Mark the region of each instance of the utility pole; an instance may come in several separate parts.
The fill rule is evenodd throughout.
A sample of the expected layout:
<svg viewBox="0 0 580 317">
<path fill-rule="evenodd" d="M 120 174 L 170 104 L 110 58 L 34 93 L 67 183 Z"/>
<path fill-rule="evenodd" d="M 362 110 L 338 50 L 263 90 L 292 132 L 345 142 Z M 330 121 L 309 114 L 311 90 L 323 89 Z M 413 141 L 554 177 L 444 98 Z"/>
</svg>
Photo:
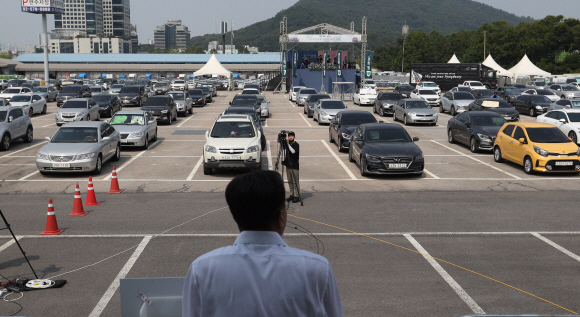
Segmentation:
<svg viewBox="0 0 580 317">
<path fill-rule="evenodd" d="M 404 58 L 405 50 L 404 52 L 406 37 L 409 33 L 409 27 L 406 23 L 406 19 L 405 21 L 405 25 L 402 28 L 402 34 L 404 37 L 403 47 L 402 56 L 402 60 L 401 73 L 404 73 Z"/>
<path fill-rule="evenodd" d="M 486 58 L 486 35 L 487 31 L 484 31 L 484 62 Z"/>
</svg>

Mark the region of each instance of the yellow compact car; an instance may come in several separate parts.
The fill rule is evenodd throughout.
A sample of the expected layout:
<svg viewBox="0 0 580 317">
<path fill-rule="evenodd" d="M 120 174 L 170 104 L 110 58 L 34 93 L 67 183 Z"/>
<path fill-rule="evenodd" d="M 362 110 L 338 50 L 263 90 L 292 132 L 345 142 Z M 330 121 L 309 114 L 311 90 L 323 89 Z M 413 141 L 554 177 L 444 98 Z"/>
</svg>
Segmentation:
<svg viewBox="0 0 580 317">
<path fill-rule="evenodd" d="M 580 148 L 572 141 L 558 128 L 549 124 L 533 122 L 514 122 L 505 124 L 498 133 L 494 145 L 494 161 L 501 162 L 505 159 L 524 166 L 524 171 L 528 174 L 535 172 L 580 172 Z"/>
</svg>

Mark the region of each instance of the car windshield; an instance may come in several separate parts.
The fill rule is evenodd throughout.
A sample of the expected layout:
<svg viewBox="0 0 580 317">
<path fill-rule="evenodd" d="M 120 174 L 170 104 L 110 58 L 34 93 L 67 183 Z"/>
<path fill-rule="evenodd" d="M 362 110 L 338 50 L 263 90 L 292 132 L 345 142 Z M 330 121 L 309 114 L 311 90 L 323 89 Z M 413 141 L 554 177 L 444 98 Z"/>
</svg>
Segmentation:
<svg viewBox="0 0 580 317">
<path fill-rule="evenodd" d="M 347 112 L 342 114 L 341 121 L 342 121 L 342 125 L 352 125 L 356 126 L 367 123 L 376 123 L 377 121 L 375 117 L 369 113 L 367 114 L 350 114 Z"/>
<path fill-rule="evenodd" d="M 494 126 L 501 127 L 506 121 L 500 116 L 471 116 L 471 121 L 473 126 Z"/>
<path fill-rule="evenodd" d="M 550 101 L 547 97 L 543 96 L 534 95 L 530 96 L 530 100 L 535 103 L 550 103 Z"/>
<path fill-rule="evenodd" d="M 436 95 L 436 92 L 432 90 L 427 89 L 425 90 L 420 90 L 419 93 L 421 95 Z"/>
<path fill-rule="evenodd" d="M 545 82 L 534 82 L 534 85 L 537 86 L 545 86 Z"/>
<path fill-rule="evenodd" d="M 324 109 L 344 109 L 346 108 L 343 102 L 341 101 L 323 101 L 325 102 L 321 102 L 321 108 Z"/>
<path fill-rule="evenodd" d="M 438 86 L 434 83 L 424 83 L 423 86 L 426 87 L 436 87 Z"/>
<path fill-rule="evenodd" d="M 250 98 L 242 97 L 237 97 L 233 99 L 232 104 L 232 105 L 241 106 L 251 106 L 256 105 L 258 101 L 257 100 L 255 97 Z"/>
<path fill-rule="evenodd" d="M 405 130 L 401 128 L 380 128 L 376 129 L 367 129 L 365 132 L 365 141 L 369 143 L 388 142 L 412 142 L 411 138 Z"/>
<path fill-rule="evenodd" d="M 144 105 L 144 107 L 152 107 L 167 106 L 168 102 L 167 103 L 168 98 L 166 97 L 151 97 L 147 99 Z"/>
<path fill-rule="evenodd" d="M 0 122 L 2 122 L 6 120 L 7 111 L 0 111 Z"/>
<path fill-rule="evenodd" d="M 470 93 L 462 92 L 458 92 L 454 93 L 454 99 L 457 100 L 475 100 L 475 98 Z"/>
<path fill-rule="evenodd" d="M 485 89 L 486 90 L 479 90 L 476 92 L 480 95 L 479 96 L 484 98 L 493 96 L 493 91 Z"/>
<path fill-rule="evenodd" d="M 328 95 L 310 95 L 309 97 L 310 102 L 316 102 L 321 99 L 330 99 L 330 96 Z"/>
<path fill-rule="evenodd" d="M 540 95 L 546 96 L 555 95 L 553 92 L 546 90 L 537 90 L 537 94 Z"/>
<path fill-rule="evenodd" d="M 247 94 L 256 95 L 260 93 L 258 90 L 250 89 L 246 90 L 244 90 L 243 89 L 242 94 L 246 94 L 247 96 Z"/>
<path fill-rule="evenodd" d="M 93 87 L 95 88 L 90 88 L 91 92 L 102 92 L 102 88 L 98 87 Z"/>
<path fill-rule="evenodd" d="M 125 86 L 121 84 L 115 84 L 110 87 L 115 89 L 116 88 L 121 88 Z"/>
<path fill-rule="evenodd" d="M 185 82 L 180 80 L 176 80 L 175 82 L 174 80 L 174 84 L 184 84 Z"/>
<path fill-rule="evenodd" d="M 249 122 L 216 122 L 212 130 L 211 137 L 216 138 L 251 138 L 255 136 L 253 127 L 253 123 Z"/>
<path fill-rule="evenodd" d="M 17 95 L 13 97 L 12 97 L 10 101 L 13 102 L 30 102 L 32 97 L 31 95 Z"/>
<path fill-rule="evenodd" d="M 515 88 L 505 88 L 505 91 L 508 93 L 519 93 L 520 91 L 519 89 Z"/>
<path fill-rule="evenodd" d="M 168 87 L 168 83 L 166 82 L 160 82 L 162 83 L 158 83 L 154 84 L 154 87 L 157 88 L 164 88 Z"/>
<path fill-rule="evenodd" d="M 139 93 L 140 89 L 139 87 L 134 87 L 135 86 L 131 87 L 123 87 L 120 91 L 120 93 Z"/>
<path fill-rule="evenodd" d="M 80 86 L 64 86 L 60 92 L 61 93 L 76 93 L 80 92 L 82 87 Z"/>
<path fill-rule="evenodd" d="M 513 108 L 511 105 L 506 102 L 502 100 L 483 100 L 481 104 L 482 107 L 487 108 Z"/>
<path fill-rule="evenodd" d="M 92 99 L 97 102 L 110 102 L 114 96 L 113 96 L 106 94 L 100 94 L 102 95 L 93 96 Z"/>
<path fill-rule="evenodd" d="M 401 99 L 403 97 L 399 94 L 394 93 L 392 94 L 383 94 L 380 96 L 380 100 L 397 101 Z"/>
<path fill-rule="evenodd" d="M 226 114 L 239 114 L 248 115 L 253 118 L 253 119 L 256 123 L 258 120 L 257 114 L 256 111 L 253 110 L 253 108 L 243 108 L 239 107 L 242 109 L 228 109 L 223 113 Z"/>
<path fill-rule="evenodd" d="M 190 96 L 195 97 L 201 97 L 203 95 L 203 91 L 200 89 L 196 89 L 192 90 L 188 90 L 188 91 L 190 95 Z"/>
<path fill-rule="evenodd" d="M 470 82 L 469 85 L 472 86 L 476 86 L 480 87 L 484 85 L 478 82 Z"/>
<path fill-rule="evenodd" d="M 313 89 L 301 89 L 299 93 L 302 95 L 303 93 L 304 95 L 311 94 L 317 94 L 317 91 Z"/>
<path fill-rule="evenodd" d="M 580 100 L 571 100 L 572 106 L 572 107 L 576 108 L 580 108 Z"/>
<path fill-rule="evenodd" d="M 50 142 L 53 143 L 96 143 L 98 140 L 98 128 L 65 127 L 61 127 L 52 138 Z"/>
<path fill-rule="evenodd" d="M 412 86 L 400 86 L 399 90 L 403 92 L 409 92 L 414 90 L 414 87 Z"/>
<path fill-rule="evenodd" d="M 427 103 L 428 102 L 423 101 L 410 101 L 406 102 L 407 109 L 427 109 L 432 107 Z"/>
<path fill-rule="evenodd" d="M 172 94 L 168 94 L 172 96 L 174 100 L 184 100 L 184 94 L 182 93 L 170 93 Z"/>
<path fill-rule="evenodd" d="M 109 124 L 114 125 L 145 125 L 145 120 L 143 115 L 139 114 L 117 114 L 112 117 Z"/>
<path fill-rule="evenodd" d="M 209 93 L 210 92 L 209 87 L 202 86 L 201 89 L 205 94 Z"/>
<path fill-rule="evenodd" d="M 578 91 L 578 89 L 576 87 L 572 86 L 562 86 L 562 90 L 565 91 Z"/>
<path fill-rule="evenodd" d="M 33 87 L 33 92 L 48 92 L 48 88 L 46 87 L 35 87 L 34 89 Z"/>
<path fill-rule="evenodd" d="M 72 101 L 67 101 L 66 104 L 65 102 L 61 108 L 88 108 L 88 104 L 87 101 L 81 100 L 74 100 Z"/>
<path fill-rule="evenodd" d="M 565 143 L 572 142 L 559 128 L 553 127 L 554 128 L 548 127 L 543 127 L 541 128 L 527 128 L 527 133 L 531 141 L 537 143 Z"/>
<path fill-rule="evenodd" d="M 5 90 L 4 89 L 3 93 L 8 94 L 16 94 L 20 93 L 20 89 L 13 89 L 9 88 Z"/>
<path fill-rule="evenodd" d="M 580 122 L 580 113 L 571 112 L 567 113 L 567 114 L 570 120 L 570 122 Z"/>
<path fill-rule="evenodd" d="M 301 87 L 294 87 L 293 90 L 293 92 L 297 92 L 301 89 L 303 88 Z"/>
<path fill-rule="evenodd" d="M 468 87 L 457 87 L 457 91 L 469 91 L 472 90 Z"/>
</svg>

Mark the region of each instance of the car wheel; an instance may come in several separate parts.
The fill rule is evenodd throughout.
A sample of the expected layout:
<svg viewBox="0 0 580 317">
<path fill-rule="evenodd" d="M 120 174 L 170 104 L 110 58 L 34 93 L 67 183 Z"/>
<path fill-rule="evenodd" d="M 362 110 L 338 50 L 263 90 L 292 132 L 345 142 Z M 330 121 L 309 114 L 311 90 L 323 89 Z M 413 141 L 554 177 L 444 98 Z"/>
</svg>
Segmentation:
<svg viewBox="0 0 580 317">
<path fill-rule="evenodd" d="M 532 108 L 534 107 L 530 108 L 529 112 L 529 116 L 533 117 L 536 116 L 536 113 L 534 108 Z"/>
<path fill-rule="evenodd" d="M 379 113 L 381 117 L 384 117 L 385 115 L 383 107 L 381 105 L 380 109 L 380 113 Z"/>
<path fill-rule="evenodd" d="M 352 151 L 352 147 L 349 146 L 349 162 L 355 162 L 354 158 L 353 160 Z"/>
<path fill-rule="evenodd" d="M 34 107 L 30 106 L 29 113 L 29 117 L 32 117 L 34 113 L 33 108 Z"/>
<path fill-rule="evenodd" d="M 303 112 L 305 114 L 307 114 L 306 106 L 302 109 L 304 109 Z"/>
<path fill-rule="evenodd" d="M 47 105 L 44 105 L 43 108 L 42 112 L 40 113 L 45 114 L 47 113 Z"/>
<path fill-rule="evenodd" d="M 172 116 L 169 116 L 168 123 L 168 125 L 171 125 L 172 123 Z"/>
<path fill-rule="evenodd" d="M 113 156 L 111 160 L 114 161 L 119 161 L 121 156 L 121 148 L 120 144 L 117 144 L 117 145 L 114 156 Z"/>
<path fill-rule="evenodd" d="M 396 123 L 397 119 L 396 114 L 394 110 L 393 111 L 393 121 L 395 121 Z"/>
<path fill-rule="evenodd" d="M 503 161 L 501 150 L 497 145 L 494 149 L 494 161 L 498 163 L 504 162 Z"/>
<path fill-rule="evenodd" d="M 100 153 L 96 161 L 96 166 L 94 172 L 93 170 L 93 175 L 97 175 L 101 174 L 102 170 L 102 157 Z"/>
<path fill-rule="evenodd" d="M 339 152 L 343 152 L 343 148 L 342 147 L 343 141 L 342 137 L 339 136 L 337 142 L 336 140 L 338 149 Z"/>
<path fill-rule="evenodd" d="M 33 130 L 32 126 L 29 126 L 27 129 L 27 131 L 25 137 L 23 139 L 24 142 L 27 143 L 31 143 L 33 140 Z"/>
<path fill-rule="evenodd" d="M 152 140 L 154 142 L 158 141 L 157 140 L 157 130 L 156 128 L 154 136 Z"/>
<path fill-rule="evenodd" d="M 63 125 L 58 123 L 56 125 L 59 127 Z"/>
<path fill-rule="evenodd" d="M 138 106 L 140 109 L 142 106 L 142 101 L 140 98 Z"/>
<path fill-rule="evenodd" d="M 330 143 L 334 143 L 334 140 L 330 131 L 329 132 L 329 141 Z"/>
<path fill-rule="evenodd" d="M 526 174 L 533 174 L 534 170 L 533 169 L 533 164 L 532 159 L 528 156 L 526 156 L 524 160 L 524 170 Z"/>
<path fill-rule="evenodd" d="M 452 105 L 450 109 L 450 115 L 454 117 L 456 115 L 456 111 L 454 106 Z"/>
<path fill-rule="evenodd" d="M 11 139 L 9 134 L 7 133 L 5 133 L 2 138 L 1 142 L 0 143 L 0 150 L 5 151 L 7 151 L 10 147 L 10 141 Z"/>
<path fill-rule="evenodd" d="M 193 114 L 193 107 L 194 106 L 190 107 L 189 112 L 190 115 Z"/>
<path fill-rule="evenodd" d="M 364 157 L 361 156 L 360 161 L 360 166 L 359 164 L 360 170 L 361 177 L 362 176 L 367 176 L 367 174 L 365 170 L 365 162 L 366 164 Z"/>
<path fill-rule="evenodd" d="M 473 136 L 470 140 L 470 149 L 472 153 L 477 153 L 478 151 L 478 146 L 477 142 Z"/>
<path fill-rule="evenodd" d="M 440 113 L 444 113 L 444 110 L 441 102 L 439 105 L 439 111 Z"/>
<path fill-rule="evenodd" d="M 205 166 L 205 162 L 204 161 L 203 168 L 204 175 L 211 175 L 213 173 L 213 169 L 211 168 L 209 168 Z"/>
<path fill-rule="evenodd" d="M 575 132 L 574 131 L 570 131 L 569 135 L 568 135 L 571 140 L 576 144 L 577 144 L 577 136 Z"/>
<path fill-rule="evenodd" d="M 407 115 L 404 115 L 403 120 L 404 125 L 408 125 L 407 119 Z"/>
<path fill-rule="evenodd" d="M 448 142 L 450 143 L 454 143 L 455 140 L 454 139 L 453 133 L 451 129 L 449 129 L 448 132 Z"/>
<path fill-rule="evenodd" d="M 112 107 L 109 111 L 108 117 L 112 117 L 113 115 L 113 111 Z"/>
<path fill-rule="evenodd" d="M 320 114 L 318 117 L 317 123 L 318 121 L 318 125 L 321 125 L 320 118 Z"/>
</svg>

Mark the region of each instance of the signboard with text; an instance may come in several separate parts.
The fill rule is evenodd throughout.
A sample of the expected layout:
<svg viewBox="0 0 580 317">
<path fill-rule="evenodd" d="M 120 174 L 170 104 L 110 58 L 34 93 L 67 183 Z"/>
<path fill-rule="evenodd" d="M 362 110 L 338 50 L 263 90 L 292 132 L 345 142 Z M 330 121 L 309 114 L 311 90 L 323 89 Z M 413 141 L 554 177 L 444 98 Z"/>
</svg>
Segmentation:
<svg viewBox="0 0 580 317">
<path fill-rule="evenodd" d="M 351 35 L 329 34 L 301 34 L 297 35 L 293 34 L 288 34 L 288 41 L 295 43 L 359 43 L 362 35 Z"/>
<path fill-rule="evenodd" d="M 371 51 L 367 53 L 365 65 L 365 73 L 364 75 L 365 79 L 372 79 L 372 61 L 374 53 L 375 52 Z"/>
<path fill-rule="evenodd" d="M 21 0 L 21 11 L 24 12 L 35 13 L 58 14 L 65 14 L 65 0 Z"/>
<path fill-rule="evenodd" d="M 282 55 L 282 76 L 283 78 L 287 78 L 287 51 L 285 50 L 283 50 Z"/>
</svg>

